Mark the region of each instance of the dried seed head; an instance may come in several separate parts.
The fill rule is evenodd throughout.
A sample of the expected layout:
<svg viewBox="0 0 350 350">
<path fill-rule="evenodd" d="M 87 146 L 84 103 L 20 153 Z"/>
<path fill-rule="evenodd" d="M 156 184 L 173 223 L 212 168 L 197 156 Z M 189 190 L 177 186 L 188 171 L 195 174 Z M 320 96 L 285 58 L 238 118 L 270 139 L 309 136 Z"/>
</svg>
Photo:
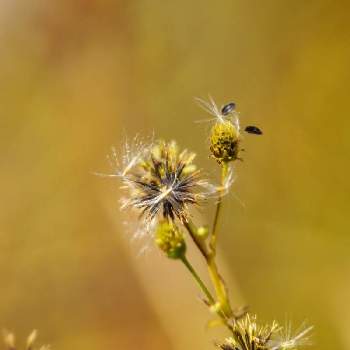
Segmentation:
<svg viewBox="0 0 350 350">
<path fill-rule="evenodd" d="M 240 140 L 238 131 L 231 121 L 227 120 L 222 122 L 216 123 L 212 128 L 210 134 L 210 150 L 213 156 L 217 161 L 220 164 L 224 162 L 229 162 L 237 159 L 238 157 Z"/>
<path fill-rule="evenodd" d="M 248 313 L 243 319 L 233 322 L 232 329 L 232 336 L 225 341 L 225 343 L 219 344 L 218 347 L 223 350 L 287 350 L 296 349 L 303 345 L 308 344 L 308 335 L 312 327 L 304 328 L 293 336 L 291 334 L 291 330 L 290 326 L 285 328 L 279 326 L 275 321 L 270 325 L 259 326 L 256 321 L 256 316 L 250 316 Z"/>
<path fill-rule="evenodd" d="M 153 219 L 161 217 L 173 221 L 177 218 L 181 221 L 187 220 L 189 216 L 189 206 L 198 204 L 209 195 L 209 191 L 213 192 L 213 187 L 201 179 L 201 174 L 193 163 L 195 154 L 186 150 L 180 152 L 175 142 L 171 142 L 157 141 L 150 147 L 146 147 L 142 155 L 129 167 L 127 172 L 121 172 L 119 176 L 122 180 L 123 186 L 127 193 L 123 203 L 122 208 L 132 207 L 137 209 L 147 224 L 153 222 Z"/>
<path fill-rule="evenodd" d="M 240 127 L 238 114 L 235 110 L 235 104 L 232 102 L 227 104 L 220 109 L 217 106 L 214 100 L 209 95 L 209 103 L 201 99 L 196 99 L 200 106 L 209 113 L 214 116 L 214 124 L 211 129 L 210 134 L 210 149 L 212 156 L 216 159 L 219 164 L 236 160 L 238 158 L 240 139 Z"/>
<path fill-rule="evenodd" d="M 305 323 L 300 326 L 299 329 L 292 333 L 292 327 L 290 322 L 286 326 L 280 329 L 276 338 L 271 340 L 269 343 L 269 350 L 283 350 L 296 349 L 299 347 L 311 344 L 310 337 L 310 333 L 314 326 L 306 326 Z"/>
<path fill-rule="evenodd" d="M 156 230 L 155 241 L 156 245 L 171 259 L 179 259 L 185 255 L 186 249 L 186 245 L 183 234 L 176 225 L 172 222 L 166 220 L 162 220 L 158 225 Z"/>
<path fill-rule="evenodd" d="M 270 325 L 261 326 L 257 324 L 255 316 L 250 316 L 248 313 L 244 318 L 233 322 L 232 331 L 232 336 L 227 339 L 225 343 L 219 345 L 220 349 L 225 350 L 254 350 L 259 349 L 264 350 L 268 350 L 267 344 L 273 335 L 273 334 L 277 332 L 279 328 L 276 322 L 274 322 Z"/>
</svg>

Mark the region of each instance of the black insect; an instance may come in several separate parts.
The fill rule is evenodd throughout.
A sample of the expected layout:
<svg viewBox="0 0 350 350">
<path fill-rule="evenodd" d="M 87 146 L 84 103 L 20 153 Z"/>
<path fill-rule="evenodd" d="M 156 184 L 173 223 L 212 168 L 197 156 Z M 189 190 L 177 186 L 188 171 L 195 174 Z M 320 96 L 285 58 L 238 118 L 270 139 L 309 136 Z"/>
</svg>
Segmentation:
<svg viewBox="0 0 350 350">
<path fill-rule="evenodd" d="M 263 134 L 262 130 L 255 126 L 247 126 L 245 129 L 246 132 L 252 134 L 261 135 Z"/>
<path fill-rule="evenodd" d="M 230 113 L 234 110 L 236 106 L 235 103 L 231 102 L 232 103 L 229 103 L 223 106 L 221 110 L 221 114 L 224 116 L 228 115 Z"/>
</svg>

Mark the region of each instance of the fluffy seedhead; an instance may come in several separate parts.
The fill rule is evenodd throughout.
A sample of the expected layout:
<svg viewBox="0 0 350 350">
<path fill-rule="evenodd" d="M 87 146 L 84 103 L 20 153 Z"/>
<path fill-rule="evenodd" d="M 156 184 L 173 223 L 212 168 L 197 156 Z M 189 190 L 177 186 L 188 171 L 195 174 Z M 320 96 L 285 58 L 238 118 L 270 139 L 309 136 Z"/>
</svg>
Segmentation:
<svg viewBox="0 0 350 350">
<path fill-rule="evenodd" d="M 270 346 L 270 350 L 281 350 L 296 349 L 302 346 L 311 345 L 310 334 L 314 327 L 312 326 L 308 326 L 304 323 L 293 333 L 292 328 L 290 321 L 286 326 L 280 329 L 275 339 L 271 340 L 269 344 Z"/>
<path fill-rule="evenodd" d="M 256 317 L 248 314 L 243 319 L 233 322 L 232 329 L 232 336 L 225 341 L 225 343 L 218 345 L 219 349 L 224 350 L 287 350 L 298 349 L 300 346 L 309 344 L 309 334 L 312 328 L 312 327 L 303 328 L 302 330 L 294 335 L 292 335 L 290 325 L 287 329 L 279 326 L 275 321 L 270 325 L 266 325 L 262 326 L 257 324 Z"/>
<path fill-rule="evenodd" d="M 232 161 L 239 159 L 240 143 L 240 127 L 238 114 L 235 110 L 235 103 L 230 103 L 224 106 L 220 110 L 217 106 L 214 100 L 209 96 L 209 102 L 203 100 L 198 98 L 196 100 L 202 108 L 215 117 L 213 120 L 214 124 L 211 129 L 210 134 L 210 149 L 212 156 L 219 164 Z"/>
<path fill-rule="evenodd" d="M 172 221 L 178 219 L 182 222 L 186 221 L 189 217 L 189 206 L 198 205 L 208 196 L 210 191 L 214 188 L 201 178 L 201 173 L 193 163 L 195 154 L 186 150 L 180 152 L 177 145 L 174 141 L 170 142 L 158 141 L 150 146 L 144 148 L 141 155 L 130 158 L 137 160 L 130 164 L 125 164 L 125 169 L 120 172 L 120 176 L 127 194 L 122 204 L 122 208 L 132 207 L 137 209 L 142 217 L 148 225 L 156 218 L 162 218 Z"/>
</svg>

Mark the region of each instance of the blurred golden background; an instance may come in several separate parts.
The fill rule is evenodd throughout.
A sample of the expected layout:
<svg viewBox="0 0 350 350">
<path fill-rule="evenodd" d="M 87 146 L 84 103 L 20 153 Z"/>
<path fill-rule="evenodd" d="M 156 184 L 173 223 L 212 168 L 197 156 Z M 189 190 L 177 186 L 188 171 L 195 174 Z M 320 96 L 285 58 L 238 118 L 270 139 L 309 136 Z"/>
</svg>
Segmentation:
<svg viewBox="0 0 350 350">
<path fill-rule="evenodd" d="M 54 350 L 89 349 L 213 349 L 213 341 L 226 335 L 224 331 L 204 329 L 210 315 L 198 300 L 196 287 L 181 265 L 167 260 L 155 251 L 139 257 L 137 242 L 131 242 L 122 224 L 123 217 L 118 210 L 118 182 L 93 176 L 92 171 L 109 172 L 105 157 L 112 145 L 119 146 L 127 136 L 155 134 L 162 137 L 176 139 L 180 144 L 197 152 L 200 165 L 215 175 L 216 165 L 208 157 L 207 126 L 193 121 L 208 117 L 194 103 L 193 96 L 205 97 L 210 92 L 220 104 L 233 100 L 238 104 L 243 123 L 256 124 L 264 130 L 264 137 L 246 136 L 244 161 L 236 167 L 238 177 L 234 187 L 235 194 L 226 198 L 221 229 L 221 254 L 235 304 L 248 303 L 263 321 L 292 319 L 295 326 L 306 319 L 315 326 L 313 341 L 317 349 L 350 349 L 350 239 L 348 227 L 349 199 L 349 129 L 350 47 L 349 2 L 324 0 L 249 1 L 239 0 L 207 1 L 100 0 L 20 1 L 2 0 L 0 11 L 0 107 L 1 145 L 0 270 L 1 274 L 0 327 L 14 330 L 21 340 L 35 327 L 39 330 L 41 343 L 50 343 Z M 203 215 L 209 219 L 214 212 L 211 205 Z M 201 267 L 201 258 L 195 258 L 195 265 Z"/>
</svg>

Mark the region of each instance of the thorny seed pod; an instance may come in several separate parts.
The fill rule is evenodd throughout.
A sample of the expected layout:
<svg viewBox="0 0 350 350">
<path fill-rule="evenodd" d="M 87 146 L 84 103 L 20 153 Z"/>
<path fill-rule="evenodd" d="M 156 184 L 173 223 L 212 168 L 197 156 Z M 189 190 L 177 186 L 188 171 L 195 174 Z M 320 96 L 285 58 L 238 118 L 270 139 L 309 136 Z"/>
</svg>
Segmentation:
<svg viewBox="0 0 350 350">
<path fill-rule="evenodd" d="M 124 168 L 116 176 L 120 177 L 127 192 L 127 195 L 123 202 L 122 208 L 131 207 L 138 210 L 148 226 L 153 222 L 155 218 L 162 218 L 173 221 L 177 218 L 182 222 L 189 218 L 189 206 L 198 204 L 214 192 L 214 187 L 201 178 L 201 173 L 193 163 L 196 154 L 184 150 L 180 152 L 175 142 L 170 142 L 158 141 L 151 145 L 144 147 L 142 153 L 138 153 L 135 157 L 129 157 L 131 162 L 124 164 Z"/>
<path fill-rule="evenodd" d="M 186 249 L 186 245 L 185 241 L 184 236 L 177 226 L 173 222 L 165 220 L 162 220 L 158 225 L 156 229 L 155 240 L 156 245 L 171 259 L 179 259 L 185 256 Z"/>
</svg>

